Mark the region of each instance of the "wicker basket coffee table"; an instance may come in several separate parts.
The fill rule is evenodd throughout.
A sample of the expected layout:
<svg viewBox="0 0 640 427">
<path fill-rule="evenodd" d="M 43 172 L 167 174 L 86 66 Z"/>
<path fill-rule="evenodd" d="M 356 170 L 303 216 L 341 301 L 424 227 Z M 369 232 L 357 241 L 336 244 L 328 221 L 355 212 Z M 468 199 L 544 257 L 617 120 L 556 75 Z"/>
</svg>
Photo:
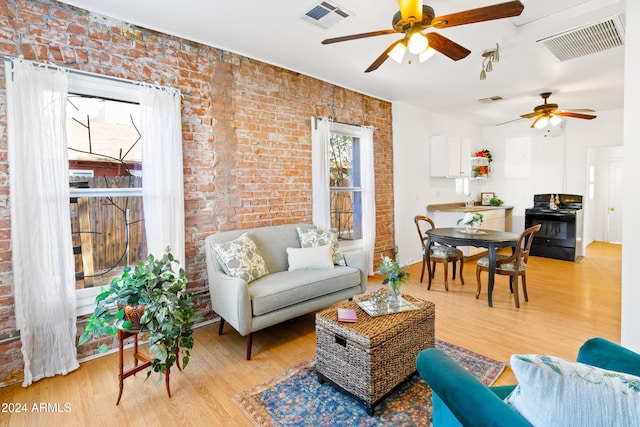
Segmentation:
<svg viewBox="0 0 640 427">
<path fill-rule="evenodd" d="M 422 305 L 418 310 L 371 317 L 354 302 L 349 302 L 326 309 L 316 314 L 316 338 L 317 352 L 316 371 L 320 382 L 329 382 L 363 402 L 369 415 L 373 415 L 374 407 L 396 387 L 416 371 L 416 358 L 419 351 L 434 346 L 434 331 L 435 307 L 433 303 L 402 295 L 404 299 Z M 358 319 L 355 323 L 338 322 L 337 317 L 337 308 L 352 308 L 356 310 Z M 359 300 L 366 300 L 366 295 Z"/>
</svg>

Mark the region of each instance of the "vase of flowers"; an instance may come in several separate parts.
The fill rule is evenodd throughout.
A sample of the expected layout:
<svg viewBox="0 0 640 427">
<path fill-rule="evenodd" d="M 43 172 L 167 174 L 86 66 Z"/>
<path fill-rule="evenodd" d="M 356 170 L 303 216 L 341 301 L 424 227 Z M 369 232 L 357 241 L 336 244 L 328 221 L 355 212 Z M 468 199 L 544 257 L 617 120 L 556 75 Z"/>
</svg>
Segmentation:
<svg viewBox="0 0 640 427">
<path fill-rule="evenodd" d="M 398 262 L 386 256 L 383 256 L 380 268 L 380 273 L 386 276 L 382 283 L 387 285 L 388 291 L 388 302 L 389 308 L 395 309 L 399 308 L 401 301 L 401 284 L 409 279 L 410 274 L 406 270 L 406 265 L 401 266 Z"/>
<path fill-rule="evenodd" d="M 483 215 L 481 213 L 477 213 L 467 212 L 462 219 L 458 220 L 458 224 L 464 226 L 464 230 L 469 233 L 476 232 L 478 228 L 482 223 L 483 219 Z"/>
</svg>

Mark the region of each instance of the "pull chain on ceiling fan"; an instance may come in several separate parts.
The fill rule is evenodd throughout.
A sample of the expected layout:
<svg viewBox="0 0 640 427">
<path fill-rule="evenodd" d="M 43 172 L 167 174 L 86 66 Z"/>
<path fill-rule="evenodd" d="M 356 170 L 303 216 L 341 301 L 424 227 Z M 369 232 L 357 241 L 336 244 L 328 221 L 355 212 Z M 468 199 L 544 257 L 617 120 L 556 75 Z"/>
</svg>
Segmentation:
<svg viewBox="0 0 640 427">
<path fill-rule="evenodd" d="M 524 6 L 520 1 L 512 1 L 436 17 L 433 8 L 422 4 L 421 0 L 398 0 L 400 10 L 392 17 L 392 29 L 369 32 L 333 38 L 323 40 L 321 44 L 328 44 L 390 34 L 404 34 L 403 38 L 391 44 L 364 72 L 370 72 L 375 70 L 390 57 L 400 63 L 407 50 L 418 56 L 421 63 L 437 51 L 455 61 L 465 58 L 471 51 L 447 38 L 435 32 L 422 33 L 429 28 L 439 29 L 517 16 L 522 13 Z"/>
</svg>

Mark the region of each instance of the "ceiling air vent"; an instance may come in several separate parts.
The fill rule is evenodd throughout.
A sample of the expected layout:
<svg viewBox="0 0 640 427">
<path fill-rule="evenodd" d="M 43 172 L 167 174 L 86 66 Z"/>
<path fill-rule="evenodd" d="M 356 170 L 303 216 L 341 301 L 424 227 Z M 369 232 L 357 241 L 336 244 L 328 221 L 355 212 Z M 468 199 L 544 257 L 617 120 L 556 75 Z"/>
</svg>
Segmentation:
<svg viewBox="0 0 640 427">
<path fill-rule="evenodd" d="M 559 62 L 561 62 L 619 47 L 624 45 L 624 26 L 620 14 L 615 16 L 601 20 L 585 26 L 577 28 L 552 36 L 536 41 L 543 45 L 552 55 Z"/>
<path fill-rule="evenodd" d="M 307 12 L 301 19 L 314 25 L 324 29 L 327 29 L 349 17 L 351 13 L 331 2 L 327 1 L 323 1 Z"/>
<path fill-rule="evenodd" d="M 491 96 L 493 97 L 482 98 L 478 100 L 481 103 L 486 104 L 496 102 L 504 99 L 500 96 Z"/>
</svg>

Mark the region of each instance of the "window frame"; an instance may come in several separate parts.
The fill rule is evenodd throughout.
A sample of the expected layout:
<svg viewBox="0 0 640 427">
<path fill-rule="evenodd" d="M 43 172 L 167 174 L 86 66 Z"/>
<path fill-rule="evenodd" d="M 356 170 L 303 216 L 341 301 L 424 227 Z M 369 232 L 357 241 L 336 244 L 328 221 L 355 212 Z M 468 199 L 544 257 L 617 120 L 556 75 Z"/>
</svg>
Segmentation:
<svg viewBox="0 0 640 427">
<path fill-rule="evenodd" d="M 136 82 L 118 79 L 90 73 L 68 73 L 68 93 L 95 97 L 139 104 L 141 103 L 141 94 Z M 143 196 L 143 187 L 138 188 L 92 188 L 88 189 L 76 188 L 70 188 L 70 197 L 93 197 L 116 196 Z M 76 301 L 76 315 L 81 316 L 93 313 L 95 306 L 95 297 L 102 292 L 102 286 L 75 289 Z"/>
</svg>

